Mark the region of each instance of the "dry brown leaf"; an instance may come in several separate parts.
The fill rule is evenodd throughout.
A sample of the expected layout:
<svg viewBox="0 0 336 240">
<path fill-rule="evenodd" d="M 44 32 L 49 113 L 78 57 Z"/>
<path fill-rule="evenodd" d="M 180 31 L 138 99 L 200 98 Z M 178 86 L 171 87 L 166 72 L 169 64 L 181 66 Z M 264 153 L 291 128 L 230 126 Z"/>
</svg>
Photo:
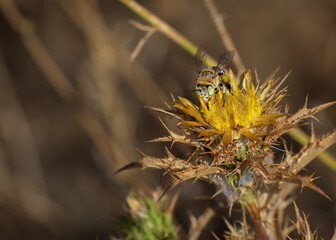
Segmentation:
<svg viewBox="0 0 336 240">
<path fill-rule="evenodd" d="M 301 186 L 301 191 L 304 187 L 308 187 L 317 192 L 323 196 L 331 200 L 327 194 L 321 189 L 314 184 L 313 181 L 317 179 L 316 176 L 314 179 L 314 173 L 309 176 L 301 176 L 287 169 L 277 168 L 272 168 L 273 172 L 270 174 L 270 178 L 275 181 L 279 181 L 298 184 Z"/>
</svg>

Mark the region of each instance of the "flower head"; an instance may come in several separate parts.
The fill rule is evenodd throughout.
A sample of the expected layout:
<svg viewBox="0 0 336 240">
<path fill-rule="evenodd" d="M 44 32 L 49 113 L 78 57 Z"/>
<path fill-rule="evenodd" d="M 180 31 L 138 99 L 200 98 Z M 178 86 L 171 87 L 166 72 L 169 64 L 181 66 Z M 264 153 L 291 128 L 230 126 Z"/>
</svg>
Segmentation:
<svg viewBox="0 0 336 240">
<path fill-rule="evenodd" d="M 266 83 L 256 89 L 251 81 L 251 72 L 247 71 L 243 76 L 241 85 L 237 86 L 236 78 L 230 69 L 228 73 L 231 87 L 230 91 L 224 88 L 225 95 L 219 87 L 217 93 L 212 95 L 209 101 L 205 103 L 202 98 L 198 96 L 200 106 L 195 105 L 185 98 L 179 97 L 179 100 L 174 103 L 175 107 L 182 111 L 187 116 L 179 123 L 190 126 L 203 127 L 199 132 L 199 137 L 208 137 L 216 135 L 222 136 L 222 141 L 224 145 L 228 145 L 232 139 L 238 139 L 244 136 L 250 139 L 255 140 L 265 135 L 267 127 L 270 127 L 277 122 L 279 118 L 283 117 L 287 113 L 279 113 L 275 107 L 278 102 L 285 96 L 285 89 L 277 93 L 271 89 L 274 84 L 274 79 L 269 79 Z"/>
</svg>

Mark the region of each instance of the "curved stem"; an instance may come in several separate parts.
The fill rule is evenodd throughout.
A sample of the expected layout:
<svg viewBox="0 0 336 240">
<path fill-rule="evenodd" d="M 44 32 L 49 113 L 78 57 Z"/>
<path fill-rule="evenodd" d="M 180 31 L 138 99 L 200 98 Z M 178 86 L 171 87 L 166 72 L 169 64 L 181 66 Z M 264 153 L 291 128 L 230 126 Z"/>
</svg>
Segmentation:
<svg viewBox="0 0 336 240">
<path fill-rule="evenodd" d="M 245 205 L 247 208 L 250 214 L 253 221 L 255 227 L 255 231 L 258 237 L 258 239 L 263 240 L 268 240 L 268 238 L 264 229 L 261 223 L 261 217 L 259 213 L 260 212 L 256 205 L 252 202 Z"/>
<path fill-rule="evenodd" d="M 121 2 L 134 12 L 145 20 L 153 26 L 160 32 L 175 42 L 183 48 L 192 55 L 194 56 L 195 55 L 198 48 L 198 46 L 197 46 L 166 23 L 141 5 L 135 1 L 131 0 L 120 0 L 120 3 Z M 217 65 L 217 61 L 209 56 L 208 56 L 207 61 L 208 66 L 213 66 Z"/>
</svg>

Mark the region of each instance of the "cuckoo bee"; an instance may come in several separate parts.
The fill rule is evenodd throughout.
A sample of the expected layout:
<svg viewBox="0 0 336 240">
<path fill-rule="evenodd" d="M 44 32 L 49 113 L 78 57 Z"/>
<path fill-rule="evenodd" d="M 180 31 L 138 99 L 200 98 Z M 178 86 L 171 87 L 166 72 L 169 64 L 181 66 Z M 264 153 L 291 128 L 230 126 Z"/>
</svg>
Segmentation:
<svg viewBox="0 0 336 240">
<path fill-rule="evenodd" d="M 230 63 L 233 58 L 235 51 L 228 51 L 220 55 L 218 62 L 216 66 L 209 67 L 205 64 L 207 56 L 204 51 L 198 49 L 196 53 L 195 58 L 196 67 L 198 75 L 196 81 L 196 88 L 195 90 L 205 103 L 207 103 L 212 95 L 217 93 L 220 88 L 223 95 L 223 100 L 225 103 L 226 93 L 225 88 L 231 93 L 231 87 L 228 81 L 229 81 L 227 74 L 225 72 L 225 67 Z"/>
</svg>

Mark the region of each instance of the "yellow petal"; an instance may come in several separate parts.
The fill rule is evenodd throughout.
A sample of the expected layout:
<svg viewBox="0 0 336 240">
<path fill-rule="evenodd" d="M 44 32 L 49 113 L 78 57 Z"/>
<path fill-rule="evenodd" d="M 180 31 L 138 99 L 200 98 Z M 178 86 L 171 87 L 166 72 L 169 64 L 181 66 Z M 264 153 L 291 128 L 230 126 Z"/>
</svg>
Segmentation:
<svg viewBox="0 0 336 240">
<path fill-rule="evenodd" d="M 207 137 L 219 134 L 222 132 L 216 129 L 208 129 L 203 131 L 202 130 L 199 134 L 199 137 Z"/>
<path fill-rule="evenodd" d="M 260 141 L 260 139 L 255 135 L 248 130 L 244 130 L 242 134 L 248 138 L 255 141 Z"/>
<path fill-rule="evenodd" d="M 183 124 L 185 125 L 198 127 L 202 126 L 206 126 L 207 124 L 203 122 L 193 121 L 188 121 L 184 120 L 180 122 L 179 121 L 179 125 Z"/>
<path fill-rule="evenodd" d="M 229 132 L 225 132 L 222 137 L 222 142 L 224 146 L 226 146 L 231 143 L 232 137 L 232 133 L 230 130 Z"/>
</svg>

